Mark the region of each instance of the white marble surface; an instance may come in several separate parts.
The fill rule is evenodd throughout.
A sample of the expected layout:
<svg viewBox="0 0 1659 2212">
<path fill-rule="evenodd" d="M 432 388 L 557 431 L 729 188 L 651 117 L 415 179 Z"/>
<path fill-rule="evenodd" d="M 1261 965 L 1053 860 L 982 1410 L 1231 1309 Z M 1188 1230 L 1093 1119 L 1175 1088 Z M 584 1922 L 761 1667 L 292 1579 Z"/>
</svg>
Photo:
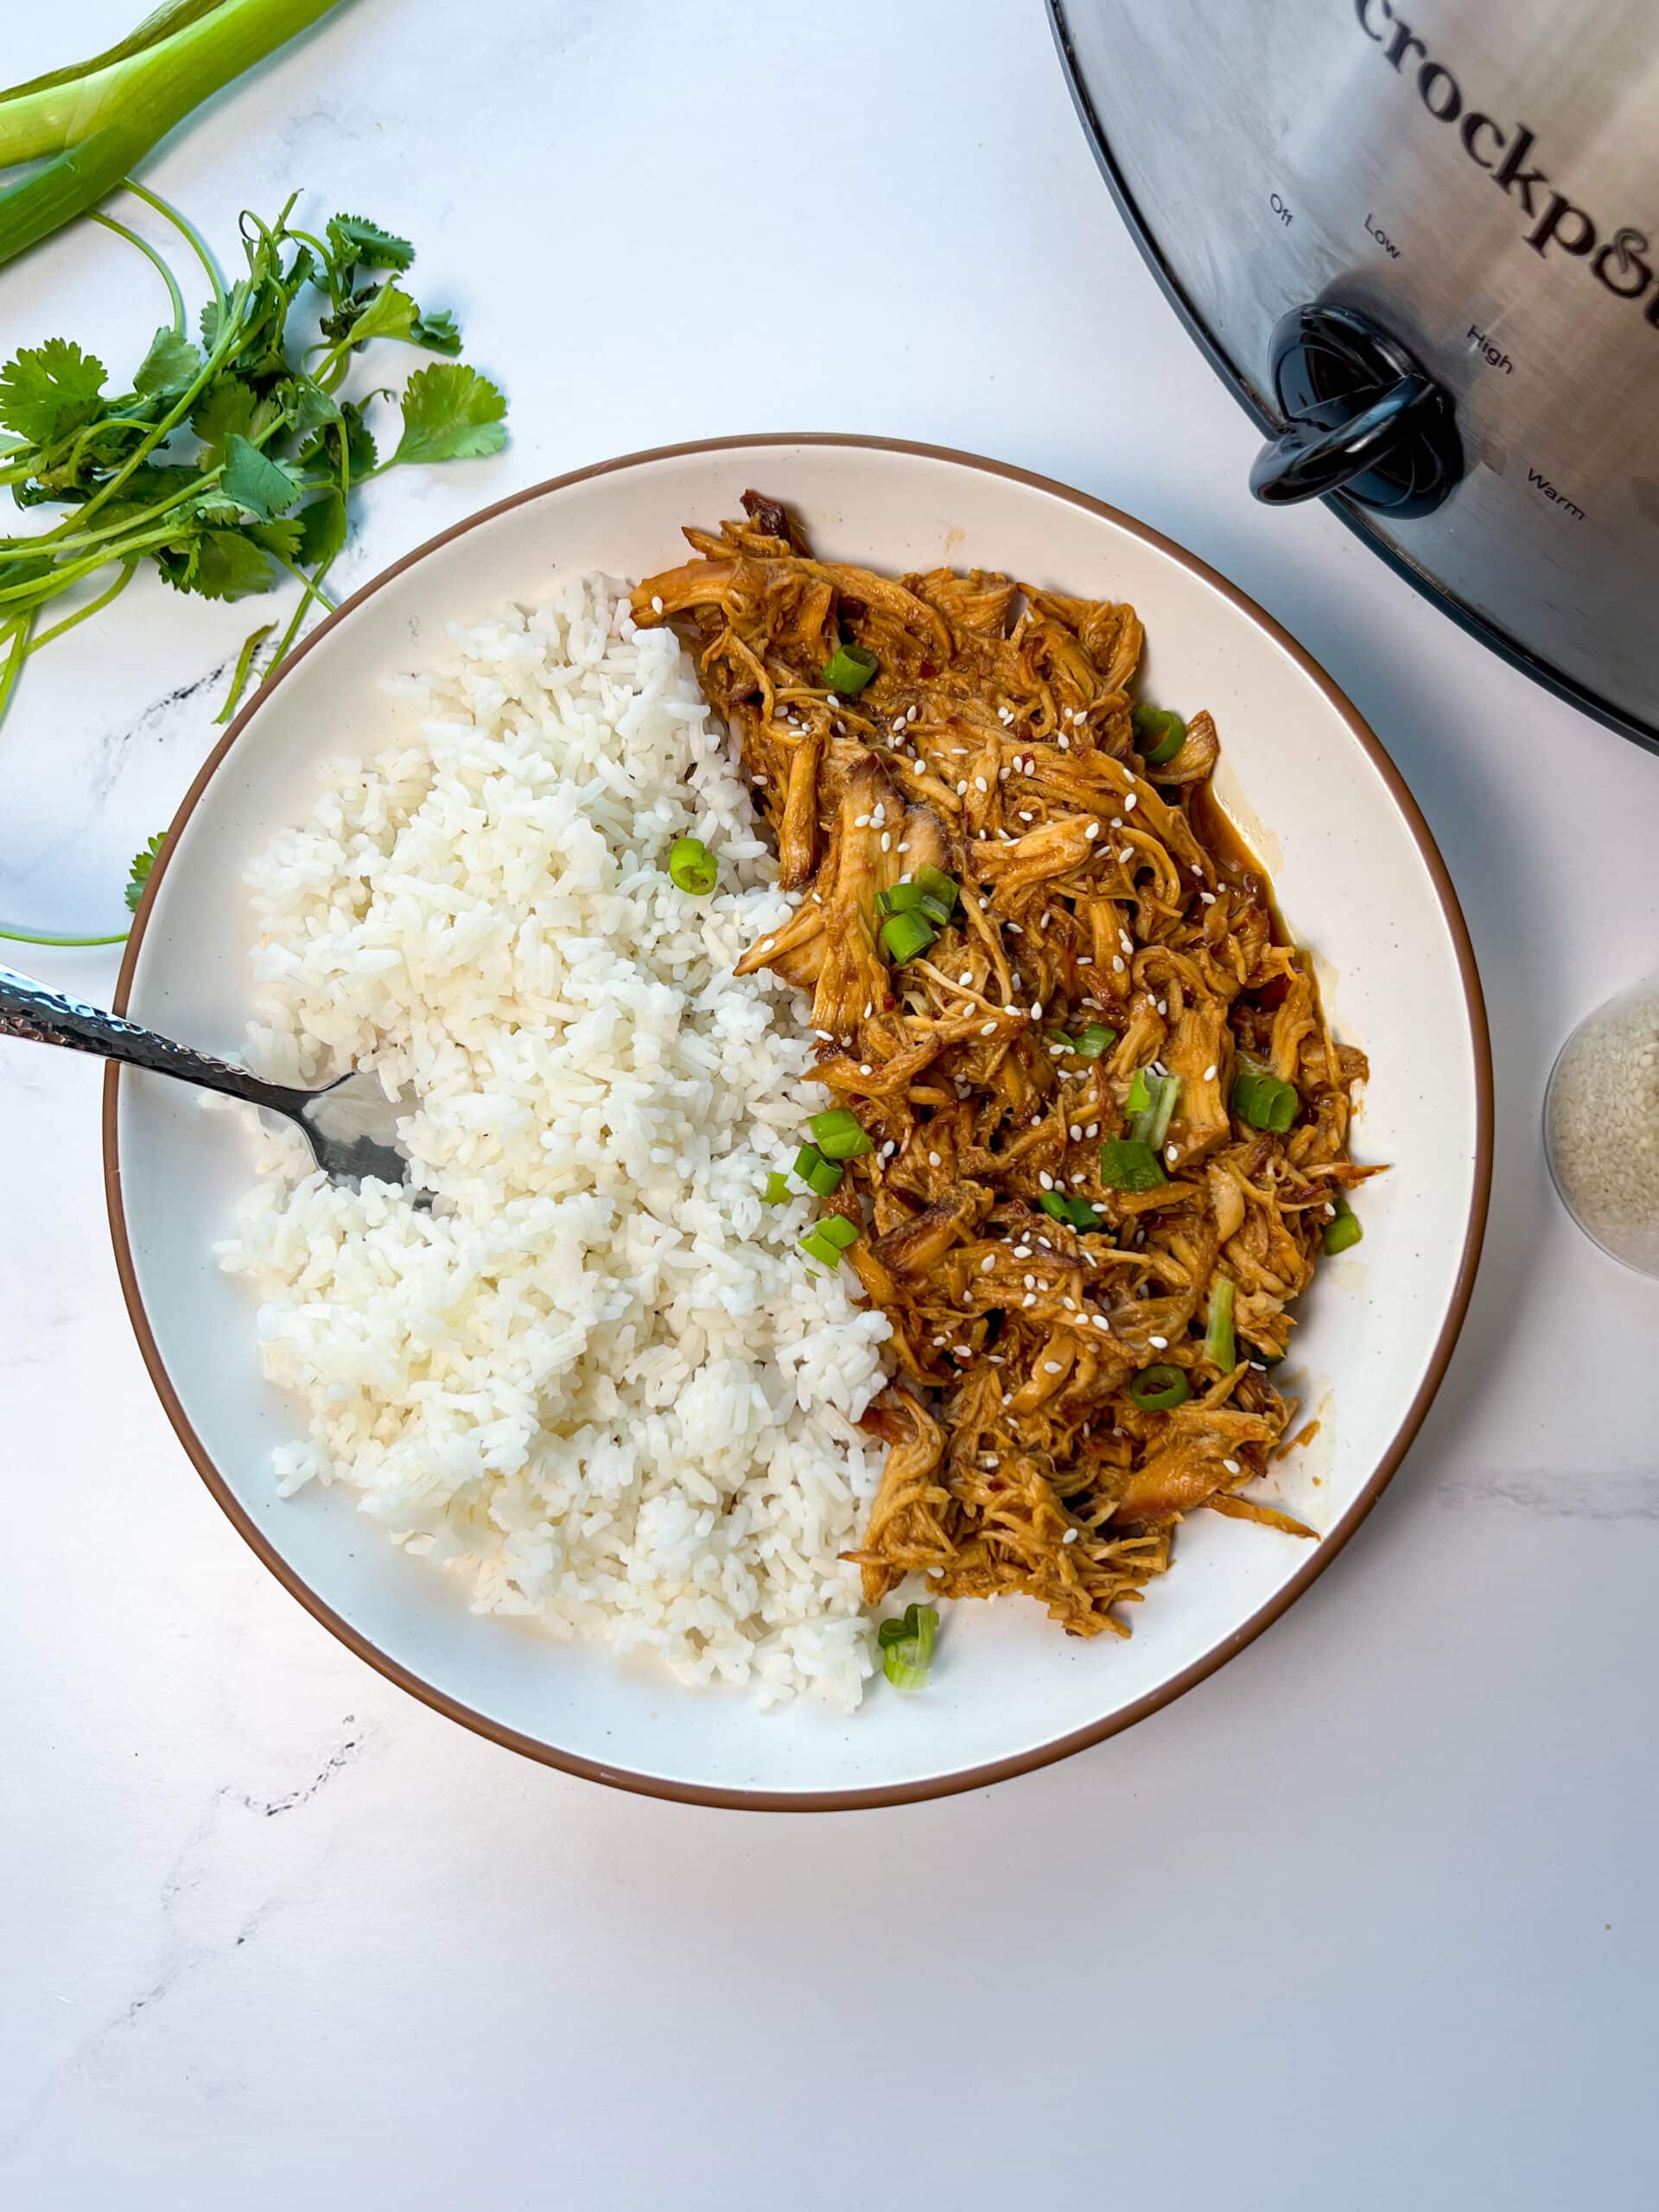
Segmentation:
<svg viewBox="0 0 1659 2212">
<path fill-rule="evenodd" d="M 948 2203 L 1142 2202 L 1167 2208 L 1649 2207 L 1656 2199 L 1653 1701 L 1659 1536 L 1653 1352 L 1659 1295 L 1580 1242 L 1550 1197 L 1535 1134 L 1548 1058 L 1581 1011 L 1659 957 L 1654 847 L 1659 765 L 1552 701 L 1453 632 L 1319 512 L 1270 515 L 1247 499 L 1248 426 L 1181 334 L 1118 226 L 1072 118 L 1039 10 L 993 0 L 772 5 L 359 0 L 181 135 L 150 174 L 212 228 L 299 185 L 416 235 L 422 296 L 453 302 L 513 404 L 505 456 L 376 487 L 345 581 L 501 492 L 614 451 L 728 430 L 823 426 L 915 436 L 999 454 L 1098 492 L 1194 545 L 1299 632 L 1370 715 L 1418 792 L 1460 887 L 1485 976 L 1497 1043 L 1500 1152 L 1488 1256 L 1462 1348 L 1419 1446 L 1358 1540 L 1283 1623 L 1198 1693 L 1099 1751 L 985 1795 L 889 1814 L 760 1820 L 616 1796 L 520 1762 L 436 1718 L 358 1665 L 264 1575 L 194 1478 L 149 1392 L 117 1295 L 97 1177 L 98 1071 L 29 1047 L 0 1048 L 0 1465 L 11 1503 L 0 1628 L 0 2200 L 23 2209 L 342 2206 L 827 2207 L 881 2192 Z M 168 815 L 210 741 L 211 683 L 247 620 L 146 588 L 32 671 L 3 739 L 0 914 L 115 927 L 126 854 Z M 0 274 L 0 350 L 56 330 L 95 336 L 123 365 L 154 323 L 151 279 L 110 239 L 85 229 Z M 3 75 L 29 74 L 126 25 L 137 0 L 86 0 L 7 22 Z M 113 955 L 39 954 L 36 968 L 92 995 L 110 988 Z"/>
</svg>

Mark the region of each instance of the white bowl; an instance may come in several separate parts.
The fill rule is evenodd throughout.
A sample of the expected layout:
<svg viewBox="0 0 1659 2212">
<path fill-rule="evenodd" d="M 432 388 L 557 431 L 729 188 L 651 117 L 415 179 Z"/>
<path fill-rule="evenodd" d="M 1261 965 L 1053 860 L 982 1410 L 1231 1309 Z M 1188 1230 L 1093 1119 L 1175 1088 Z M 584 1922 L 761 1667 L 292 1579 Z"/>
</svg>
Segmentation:
<svg viewBox="0 0 1659 2212">
<path fill-rule="evenodd" d="M 1477 969 L 1449 879 L 1418 810 L 1374 734 L 1305 652 L 1237 590 L 1163 537 L 1078 493 L 993 463 L 920 447 L 855 439 L 776 436 L 715 442 L 629 457 L 526 492 L 432 540 L 344 604 L 238 718 L 180 808 L 126 951 L 117 1005 L 183 1040 L 234 1055 L 252 1007 L 244 868 L 280 825 L 302 818 L 327 760 L 377 749 L 405 708 L 382 693 L 380 679 L 446 652 L 446 626 L 537 594 L 550 569 L 639 575 L 677 558 L 683 521 L 714 524 L 751 484 L 797 506 L 821 553 L 893 570 L 982 564 L 1079 594 L 1132 600 L 1147 628 L 1147 696 L 1217 716 L 1224 749 L 1217 793 L 1271 873 L 1289 928 L 1314 950 L 1333 1027 L 1370 1052 L 1372 1070 L 1355 1137 L 1359 1157 L 1393 1163 L 1365 1192 L 1363 1245 L 1321 1272 L 1297 1337 L 1296 1366 L 1319 1435 L 1286 1463 L 1278 1493 L 1322 1538 L 1306 1541 L 1199 1512 L 1180 1529 L 1173 1569 L 1135 1611 L 1132 1639 L 1069 1640 L 1028 1605 L 962 1604 L 949 1611 L 928 1691 L 906 1700 L 877 1684 L 851 1718 L 806 1701 L 765 1716 L 737 1692 L 691 1693 L 595 1645 L 558 1645 L 519 1624 L 470 1615 L 461 1585 L 394 1549 L 341 1489 L 278 1500 L 268 1469 L 271 1446 L 300 1433 L 297 1408 L 262 1378 L 249 1291 L 218 1271 L 212 1253 L 251 1175 L 251 1133 L 239 1114 L 202 1115 L 194 1093 L 156 1077 L 111 1069 L 105 1110 L 106 1174 L 118 1263 L 147 1364 L 189 1455 L 232 1522 L 289 1591 L 352 1649 L 427 1702 L 507 1745 L 581 1775 L 665 1796 L 747 1807 L 812 1808 L 893 1802 L 985 1784 L 1098 1740 L 1186 1690 L 1277 1617 L 1351 1535 L 1403 1456 L 1446 1368 L 1471 1292 L 1485 1212 L 1491 1157 L 1491 1067 Z"/>
</svg>

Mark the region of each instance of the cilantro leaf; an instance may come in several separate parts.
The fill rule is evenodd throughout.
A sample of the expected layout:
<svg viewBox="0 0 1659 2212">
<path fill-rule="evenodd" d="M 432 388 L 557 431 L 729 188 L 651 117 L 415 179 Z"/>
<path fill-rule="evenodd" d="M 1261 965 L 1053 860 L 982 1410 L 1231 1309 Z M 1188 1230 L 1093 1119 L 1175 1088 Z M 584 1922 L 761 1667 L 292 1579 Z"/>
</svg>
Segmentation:
<svg viewBox="0 0 1659 2212">
<path fill-rule="evenodd" d="M 505 399 L 499 389 L 470 367 L 462 364 L 438 364 L 420 369 L 410 379 L 402 398 L 404 429 L 394 459 L 401 462 L 423 462 L 483 456 L 500 450 L 505 442 Z"/>
<path fill-rule="evenodd" d="M 105 378 L 103 364 L 73 342 L 53 338 L 38 346 L 22 348 L 0 372 L 0 423 L 37 446 L 48 446 L 87 423 L 97 414 Z"/>
<path fill-rule="evenodd" d="M 365 424 L 363 409 L 367 399 L 378 395 L 367 394 L 361 402 L 344 401 L 338 405 L 338 421 L 327 424 L 302 450 L 299 457 L 302 462 L 325 461 L 338 473 L 341 466 L 340 439 L 344 432 L 352 480 L 355 484 L 374 469 L 378 457 L 375 441 Z"/>
<path fill-rule="evenodd" d="M 198 400 L 189 421 L 202 447 L 199 466 L 207 472 L 226 461 L 227 441 L 232 434 L 250 440 L 270 429 L 282 416 L 281 402 L 257 391 L 252 385 L 236 376 L 223 375 L 216 378 Z"/>
<path fill-rule="evenodd" d="M 411 242 L 384 231 L 365 218 L 342 214 L 332 218 L 327 225 L 327 236 L 340 272 L 344 273 L 357 266 L 403 271 L 411 265 L 415 251 Z"/>
<path fill-rule="evenodd" d="M 158 329 L 134 378 L 134 389 L 137 395 L 176 397 L 187 390 L 200 371 L 201 355 L 193 342 L 175 334 L 168 325 Z"/>
<path fill-rule="evenodd" d="M 295 380 L 293 402 L 291 410 L 294 434 L 302 442 L 311 440 L 325 424 L 340 422 L 340 405 L 308 376 L 301 376 Z"/>
<path fill-rule="evenodd" d="M 415 300 L 394 283 L 388 283 L 365 296 L 359 295 L 362 304 L 349 323 L 349 340 L 354 348 L 376 338 L 408 339 L 421 312 Z"/>
<path fill-rule="evenodd" d="M 255 543 L 289 562 L 295 562 L 303 539 L 301 523 L 298 516 L 288 516 L 270 520 L 257 522 L 245 525 L 244 534 Z"/>
<path fill-rule="evenodd" d="M 216 600 L 233 601 L 270 589 L 272 576 L 265 553 L 246 537 L 232 530 L 210 529 L 158 550 L 155 557 L 163 576 L 175 589 Z"/>
<path fill-rule="evenodd" d="M 257 448 L 240 434 L 233 431 L 226 437 L 225 464 L 219 487 L 223 496 L 264 522 L 284 512 L 297 500 L 302 486 L 293 474 Z"/>
<path fill-rule="evenodd" d="M 296 520 L 299 529 L 299 548 L 295 556 L 297 565 L 308 569 L 329 563 L 343 546 L 346 530 L 346 502 L 337 489 L 331 489 L 302 510 Z"/>
<path fill-rule="evenodd" d="M 462 342 L 461 332 L 451 310 L 445 308 L 430 313 L 422 312 L 418 314 L 409 334 L 412 341 L 439 353 L 452 356 L 458 354 Z"/>
<path fill-rule="evenodd" d="M 144 847 L 134 855 L 130 865 L 129 880 L 125 887 L 125 899 L 130 911 L 137 912 L 145 887 L 165 840 L 165 833 L 157 833 L 150 837 Z"/>
</svg>

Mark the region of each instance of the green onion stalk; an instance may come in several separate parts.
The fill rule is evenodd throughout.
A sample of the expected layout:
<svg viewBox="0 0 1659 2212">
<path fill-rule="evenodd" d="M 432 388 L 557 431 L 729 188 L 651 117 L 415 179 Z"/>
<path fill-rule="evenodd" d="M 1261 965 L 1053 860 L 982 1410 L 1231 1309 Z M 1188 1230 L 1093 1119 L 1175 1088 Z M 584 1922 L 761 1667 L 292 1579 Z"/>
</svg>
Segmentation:
<svg viewBox="0 0 1659 2212">
<path fill-rule="evenodd" d="M 193 109 L 327 13 L 341 0 L 168 0 L 118 45 L 86 62 L 48 73 L 0 92 L 0 171 L 35 164 L 0 193 L 0 266 L 100 202 Z"/>
</svg>

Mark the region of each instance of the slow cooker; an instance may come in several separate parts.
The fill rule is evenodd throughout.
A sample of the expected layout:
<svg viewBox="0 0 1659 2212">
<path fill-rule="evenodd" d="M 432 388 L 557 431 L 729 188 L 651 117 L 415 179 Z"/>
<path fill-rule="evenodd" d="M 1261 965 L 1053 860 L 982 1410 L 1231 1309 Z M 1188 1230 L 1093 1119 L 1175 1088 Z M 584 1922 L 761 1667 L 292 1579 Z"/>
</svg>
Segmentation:
<svg viewBox="0 0 1659 2212">
<path fill-rule="evenodd" d="M 1269 504 L 1320 497 L 1413 584 L 1536 679 L 1638 741 L 1659 751 L 1659 0 L 1047 0 L 1074 99 L 1109 186 L 1173 304 L 1267 436 L 1250 474 L 1253 490 Z"/>
</svg>

